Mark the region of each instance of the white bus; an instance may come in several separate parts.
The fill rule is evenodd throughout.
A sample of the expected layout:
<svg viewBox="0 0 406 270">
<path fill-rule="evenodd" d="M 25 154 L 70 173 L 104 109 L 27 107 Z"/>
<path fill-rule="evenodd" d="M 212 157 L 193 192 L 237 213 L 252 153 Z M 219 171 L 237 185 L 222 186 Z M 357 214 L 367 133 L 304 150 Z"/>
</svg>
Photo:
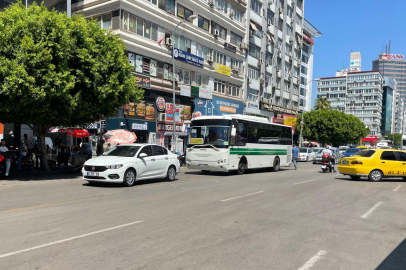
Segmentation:
<svg viewBox="0 0 406 270">
<path fill-rule="evenodd" d="M 402 137 L 401 146 L 401 150 L 406 151 L 406 134 L 403 134 Z"/>
<path fill-rule="evenodd" d="M 235 171 L 239 174 L 243 174 L 246 169 L 263 168 L 272 168 L 273 171 L 278 171 L 281 166 L 290 166 L 292 159 L 292 127 L 278 124 L 271 123 L 265 118 L 241 115 L 228 115 L 226 116 L 204 116 L 192 119 L 189 131 L 188 144 L 186 155 L 186 163 L 189 169 L 200 169 L 205 175 L 211 171 Z"/>
</svg>

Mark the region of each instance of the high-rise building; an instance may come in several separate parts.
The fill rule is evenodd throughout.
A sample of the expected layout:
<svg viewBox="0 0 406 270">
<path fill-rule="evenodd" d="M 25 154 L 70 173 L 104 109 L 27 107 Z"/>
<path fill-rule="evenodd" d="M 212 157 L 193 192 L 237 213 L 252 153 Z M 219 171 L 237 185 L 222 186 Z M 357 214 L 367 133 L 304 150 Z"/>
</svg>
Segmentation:
<svg viewBox="0 0 406 270">
<path fill-rule="evenodd" d="M 399 93 L 396 93 L 395 98 L 395 119 L 394 123 L 395 129 L 394 133 L 399 133 L 403 134 L 405 130 L 404 127 L 404 122 L 405 114 L 404 116 L 405 109 L 405 105 L 404 101 L 401 97 Z"/>
<path fill-rule="evenodd" d="M 403 55 L 397 54 L 384 53 L 379 55 L 379 59 L 374 61 L 373 62 L 373 70 L 379 70 L 383 76 L 393 77 L 397 82 L 397 91 L 400 95 L 400 98 L 404 100 L 406 99 L 406 59 L 404 59 Z"/>
<path fill-rule="evenodd" d="M 395 79 L 385 76 L 384 78 L 383 89 L 382 110 L 381 133 L 383 137 L 384 137 L 395 132 L 395 114 L 396 108 L 395 106 L 396 102 L 395 97 L 396 99 L 396 88 L 397 84 Z"/>
</svg>

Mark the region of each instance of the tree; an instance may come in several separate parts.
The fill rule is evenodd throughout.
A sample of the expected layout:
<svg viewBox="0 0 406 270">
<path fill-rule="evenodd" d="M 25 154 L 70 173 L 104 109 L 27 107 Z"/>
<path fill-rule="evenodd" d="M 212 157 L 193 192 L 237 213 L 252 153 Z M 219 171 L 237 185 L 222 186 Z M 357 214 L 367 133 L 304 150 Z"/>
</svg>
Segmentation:
<svg viewBox="0 0 406 270">
<path fill-rule="evenodd" d="M 390 134 L 388 135 L 388 139 L 392 141 L 394 146 L 398 146 L 401 145 L 402 141 L 402 134 L 396 133 L 394 134 Z"/>
<path fill-rule="evenodd" d="M 330 109 L 330 100 L 329 102 L 327 98 L 321 97 L 323 98 L 320 98 L 316 99 L 314 109 L 317 110 L 326 110 Z"/>
<path fill-rule="evenodd" d="M 0 122 L 6 123 L 25 124 L 29 125 L 41 141 L 42 162 L 49 171 L 46 157 L 45 136 L 50 126 L 75 126 L 93 122 L 99 119 L 103 115 L 107 117 L 114 115 L 119 107 L 131 100 L 137 100 L 143 95 L 143 91 L 136 88 L 136 81 L 130 72 L 133 68 L 125 55 L 125 46 L 122 40 L 110 31 L 103 30 L 94 20 L 87 21 L 81 16 L 74 16 L 70 18 L 65 14 L 54 11 L 50 12 L 43 5 L 38 7 L 35 3 L 26 9 L 22 4 L 14 4 L 0 14 L 0 83 Z"/>
<path fill-rule="evenodd" d="M 303 117 L 303 132 L 302 136 L 307 139 L 321 143 L 331 143 L 337 146 L 345 144 L 350 142 L 355 143 L 360 141 L 360 139 L 365 137 L 370 132 L 365 127 L 365 126 L 357 117 L 340 112 L 336 110 L 314 110 L 298 116 L 296 123 L 296 130 L 300 130 L 300 123 Z"/>
</svg>

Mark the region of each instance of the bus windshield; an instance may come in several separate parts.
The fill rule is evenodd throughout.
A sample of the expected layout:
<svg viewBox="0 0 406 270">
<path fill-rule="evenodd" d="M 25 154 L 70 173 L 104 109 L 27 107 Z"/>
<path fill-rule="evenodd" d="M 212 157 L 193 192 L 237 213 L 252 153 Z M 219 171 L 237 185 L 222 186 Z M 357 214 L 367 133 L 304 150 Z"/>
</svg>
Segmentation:
<svg viewBox="0 0 406 270">
<path fill-rule="evenodd" d="M 188 143 L 189 147 L 196 145 L 205 145 L 209 144 L 214 146 L 218 148 L 228 148 L 229 144 L 229 126 L 193 126 L 190 130 Z"/>
</svg>

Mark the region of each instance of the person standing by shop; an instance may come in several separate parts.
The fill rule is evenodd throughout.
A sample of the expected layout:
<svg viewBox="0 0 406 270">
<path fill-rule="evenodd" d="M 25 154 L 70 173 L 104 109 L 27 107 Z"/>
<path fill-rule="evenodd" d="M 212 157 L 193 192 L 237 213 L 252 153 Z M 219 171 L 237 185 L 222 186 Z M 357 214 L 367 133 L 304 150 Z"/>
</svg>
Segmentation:
<svg viewBox="0 0 406 270">
<path fill-rule="evenodd" d="M 20 144 L 20 154 L 18 160 L 18 165 L 17 169 L 20 170 L 21 170 L 21 166 L 22 160 L 27 154 L 28 150 L 27 146 L 22 142 Z"/>
<path fill-rule="evenodd" d="M 26 134 L 24 134 L 24 139 L 23 137 L 22 143 L 23 143 L 27 146 L 28 150 L 28 152 L 30 155 L 33 151 L 33 143 L 29 138 L 28 140 L 28 135 Z"/>
</svg>

